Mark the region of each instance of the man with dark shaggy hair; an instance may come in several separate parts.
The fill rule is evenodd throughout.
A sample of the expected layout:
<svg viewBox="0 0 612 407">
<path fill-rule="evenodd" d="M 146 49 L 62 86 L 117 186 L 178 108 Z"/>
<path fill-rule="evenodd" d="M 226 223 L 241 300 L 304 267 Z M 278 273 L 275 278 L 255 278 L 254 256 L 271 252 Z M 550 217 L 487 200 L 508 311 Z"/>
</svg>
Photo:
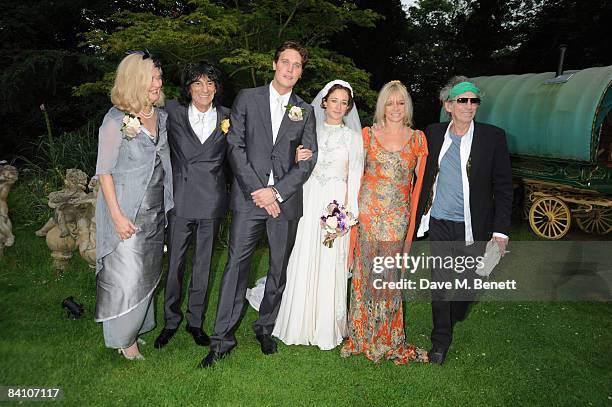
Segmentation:
<svg viewBox="0 0 612 407">
<path fill-rule="evenodd" d="M 181 309 L 186 252 L 191 238 L 195 233 L 195 243 L 192 272 L 186 317 L 187 321 L 186 329 L 193 337 L 195 343 L 201 346 L 208 346 L 211 340 L 202 329 L 204 316 L 214 239 L 228 208 L 228 196 L 226 184 L 226 156 L 227 144 L 226 135 L 229 130 L 229 109 L 219 104 L 221 90 L 220 73 L 214 66 L 206 62 L 188 64 L 184 69 L 181 80 L 181 101 L 168 101 L 166 108 L 168 115 L 168 134 L 173 174 L 175 207 L 169 214 L 167 234 L 168 240 L 169 268 L 165 291 L 165 305 L 164 310 L 165 326 L 155 341 L 154 348 L 163 348 L 177 331 L 183 317 Z"/>
</svg>

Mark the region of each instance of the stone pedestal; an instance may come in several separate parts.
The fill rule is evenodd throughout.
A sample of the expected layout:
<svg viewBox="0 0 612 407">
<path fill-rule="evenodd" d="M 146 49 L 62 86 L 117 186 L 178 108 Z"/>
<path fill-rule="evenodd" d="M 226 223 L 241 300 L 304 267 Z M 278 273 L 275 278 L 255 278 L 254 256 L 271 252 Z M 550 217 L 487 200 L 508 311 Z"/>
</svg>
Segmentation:
<svg viewBox="0 0 612 407">
<path fill-rule="evenodd" d="M 60 228 L 56 226 L 47 232 L 46 237 L 46 241 L 47 245 L 51 251 L 51 256 L 54 269 L 59 273 L 63 272 L 68 262 L 72 257 L 73 252 L 77 246 L 74 238 L 70 234 L 62 238 Z"/>
</svg>

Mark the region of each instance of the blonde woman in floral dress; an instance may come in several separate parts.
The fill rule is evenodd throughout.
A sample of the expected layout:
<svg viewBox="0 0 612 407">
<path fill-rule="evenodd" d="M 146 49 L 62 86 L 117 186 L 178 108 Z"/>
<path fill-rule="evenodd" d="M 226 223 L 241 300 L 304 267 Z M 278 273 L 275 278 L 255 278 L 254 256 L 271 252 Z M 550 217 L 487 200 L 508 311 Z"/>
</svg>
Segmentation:
<svg viewBox="0 0 612 407">
<path fill-rule="evenodd" d="M 381 274 L 373 274 L 372 269 L 374 256 L 390 256 L 409 251 L 410 238 L 413 234 L 416 210 L 427 153 L 426 139 L 422 131 L 412 129 L 412 102 L 404 85 L 397 80 L 386 84 L 380 91 L 377 102 L 374 128 L 364 128 L 362 132 L 365 151 L 365 171 L 362 179 L 359 200 L 359 221 L 355 251 L 353 274 L 350 291 L 350 305 L 348 317 L 348 337 L 341 351 L 343 357 L 362 353 L 369 359 L 375 362 L 385 359 L 393 360 L 396 364 L 404 364 L 411 360 L 428 361 L 426 352 L 406 343 L 404 329 L 401 290 L 378 290 L 373 288 L 373 280 L 381 278 L 385 281 L 398 281 L 399 270 L 387 270 Z"/>
</svg>

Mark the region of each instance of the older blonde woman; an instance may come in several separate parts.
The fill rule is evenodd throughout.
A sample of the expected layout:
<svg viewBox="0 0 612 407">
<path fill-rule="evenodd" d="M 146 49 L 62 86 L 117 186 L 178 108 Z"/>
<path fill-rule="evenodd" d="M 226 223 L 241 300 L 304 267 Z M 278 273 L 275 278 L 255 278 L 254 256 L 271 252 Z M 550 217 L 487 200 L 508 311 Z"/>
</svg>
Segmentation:
<svg viewBox="0 0 612 407">
<path fill-rule="evenodd" d="M 406 344 L 404 330 L 401 292 L 397 290 L 377 290 L 374 280 L 398 281 L 398 270 L 388 270 L 383 274 L 373 274 L 373 262 L 376 257 L 395 257 L 397 253 L 408 251 L 415 224 L 415 216 L 427 151 L 426 139 L 423 132 L 412 129 L 412 101 L 404 85 L 398 81 L 392 81 L 383 86 L 378 97 L 375 116 L 376 127 L 362 129 L 365 152 L 365 169 L 361 184 L 359 199 L 359 216 L 348 320 L 348 338 L 342 349 L 341 355 L 363 354 L 369 359 L 375 362 L 385 359 L 393 360 L 396 364 L 404 364 L 411 360 L 426 361 L 426 352 Z"/>
<path fill-rule="evenodd" d="M 153 293 L 161 277 L 166 214 L 173 206 L 172 176 L 166 130 L 167 113 L 155 107 L 163 103 L 161 68 L 147 51 L 133 51 L 121 61 L 117 69 L 115 82 L 111 92 L 112 107 L 105 116 L 100 129 L 96 172 L 102 193 L 98 195 L 96 214 L 97 232 L 96 274 L 97 278 L 97 301 L 94 320 L 102 322 L 106 347 L 115 348 L 129 360 L 144 359 L 139 351 L 137 340 L 139 335 L 155 327 Z"/>
</svg>

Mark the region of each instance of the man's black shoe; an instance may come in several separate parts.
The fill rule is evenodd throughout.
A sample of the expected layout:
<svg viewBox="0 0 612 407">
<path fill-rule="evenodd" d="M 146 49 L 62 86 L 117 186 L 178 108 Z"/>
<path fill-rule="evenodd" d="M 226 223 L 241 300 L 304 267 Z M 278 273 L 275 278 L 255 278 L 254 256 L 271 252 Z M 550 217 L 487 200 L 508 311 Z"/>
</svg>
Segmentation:
<svg viewBox="0 0 612 407">
<path fill-rule="evenodd" d="M 428 353 L 429 363 L 433 364 L 442 365 L 444 362 L 447 354 L 447 350 L 432 348 Z"/>
<path fill-rule="evenodd" d="M 230 351 L 224 352 L 219 352 L 211 350 L 203 360 L 199 363 L 197 367 L 201 369 L 206 368 L 208 368 L 212 366 L 219 360 L 223 358 L 230 353 Z"/>
<path fill-rule="evenodd" d="M 154 342 L 154 346 L 156 349 L 160 349 L 164 347 L 174 335 L 176 333 L 177 329 L 169 329 L 163 328 L 158 337 L 156 338 Z"/>
<path fill-rule="evenodd" d="M 196 344 L 202 346 L 206 346 L 210 345 L 210 339 L 209 337 L 201 328 L 197 327 L 192 327 L 188 325 L 186 327 L 186 331 L 191 334 Z"/>
<path fill-rule="evenodd" d="M 273 354 L 278 352 L 277 349 L 277 345 L 273 338 L 269 334 L 265 334 L 263 335 L 258 335 L 257 334 L 256 339 L 260 342 L 262 354 L 263 353 L 267 355 Z"/>
</svg>

